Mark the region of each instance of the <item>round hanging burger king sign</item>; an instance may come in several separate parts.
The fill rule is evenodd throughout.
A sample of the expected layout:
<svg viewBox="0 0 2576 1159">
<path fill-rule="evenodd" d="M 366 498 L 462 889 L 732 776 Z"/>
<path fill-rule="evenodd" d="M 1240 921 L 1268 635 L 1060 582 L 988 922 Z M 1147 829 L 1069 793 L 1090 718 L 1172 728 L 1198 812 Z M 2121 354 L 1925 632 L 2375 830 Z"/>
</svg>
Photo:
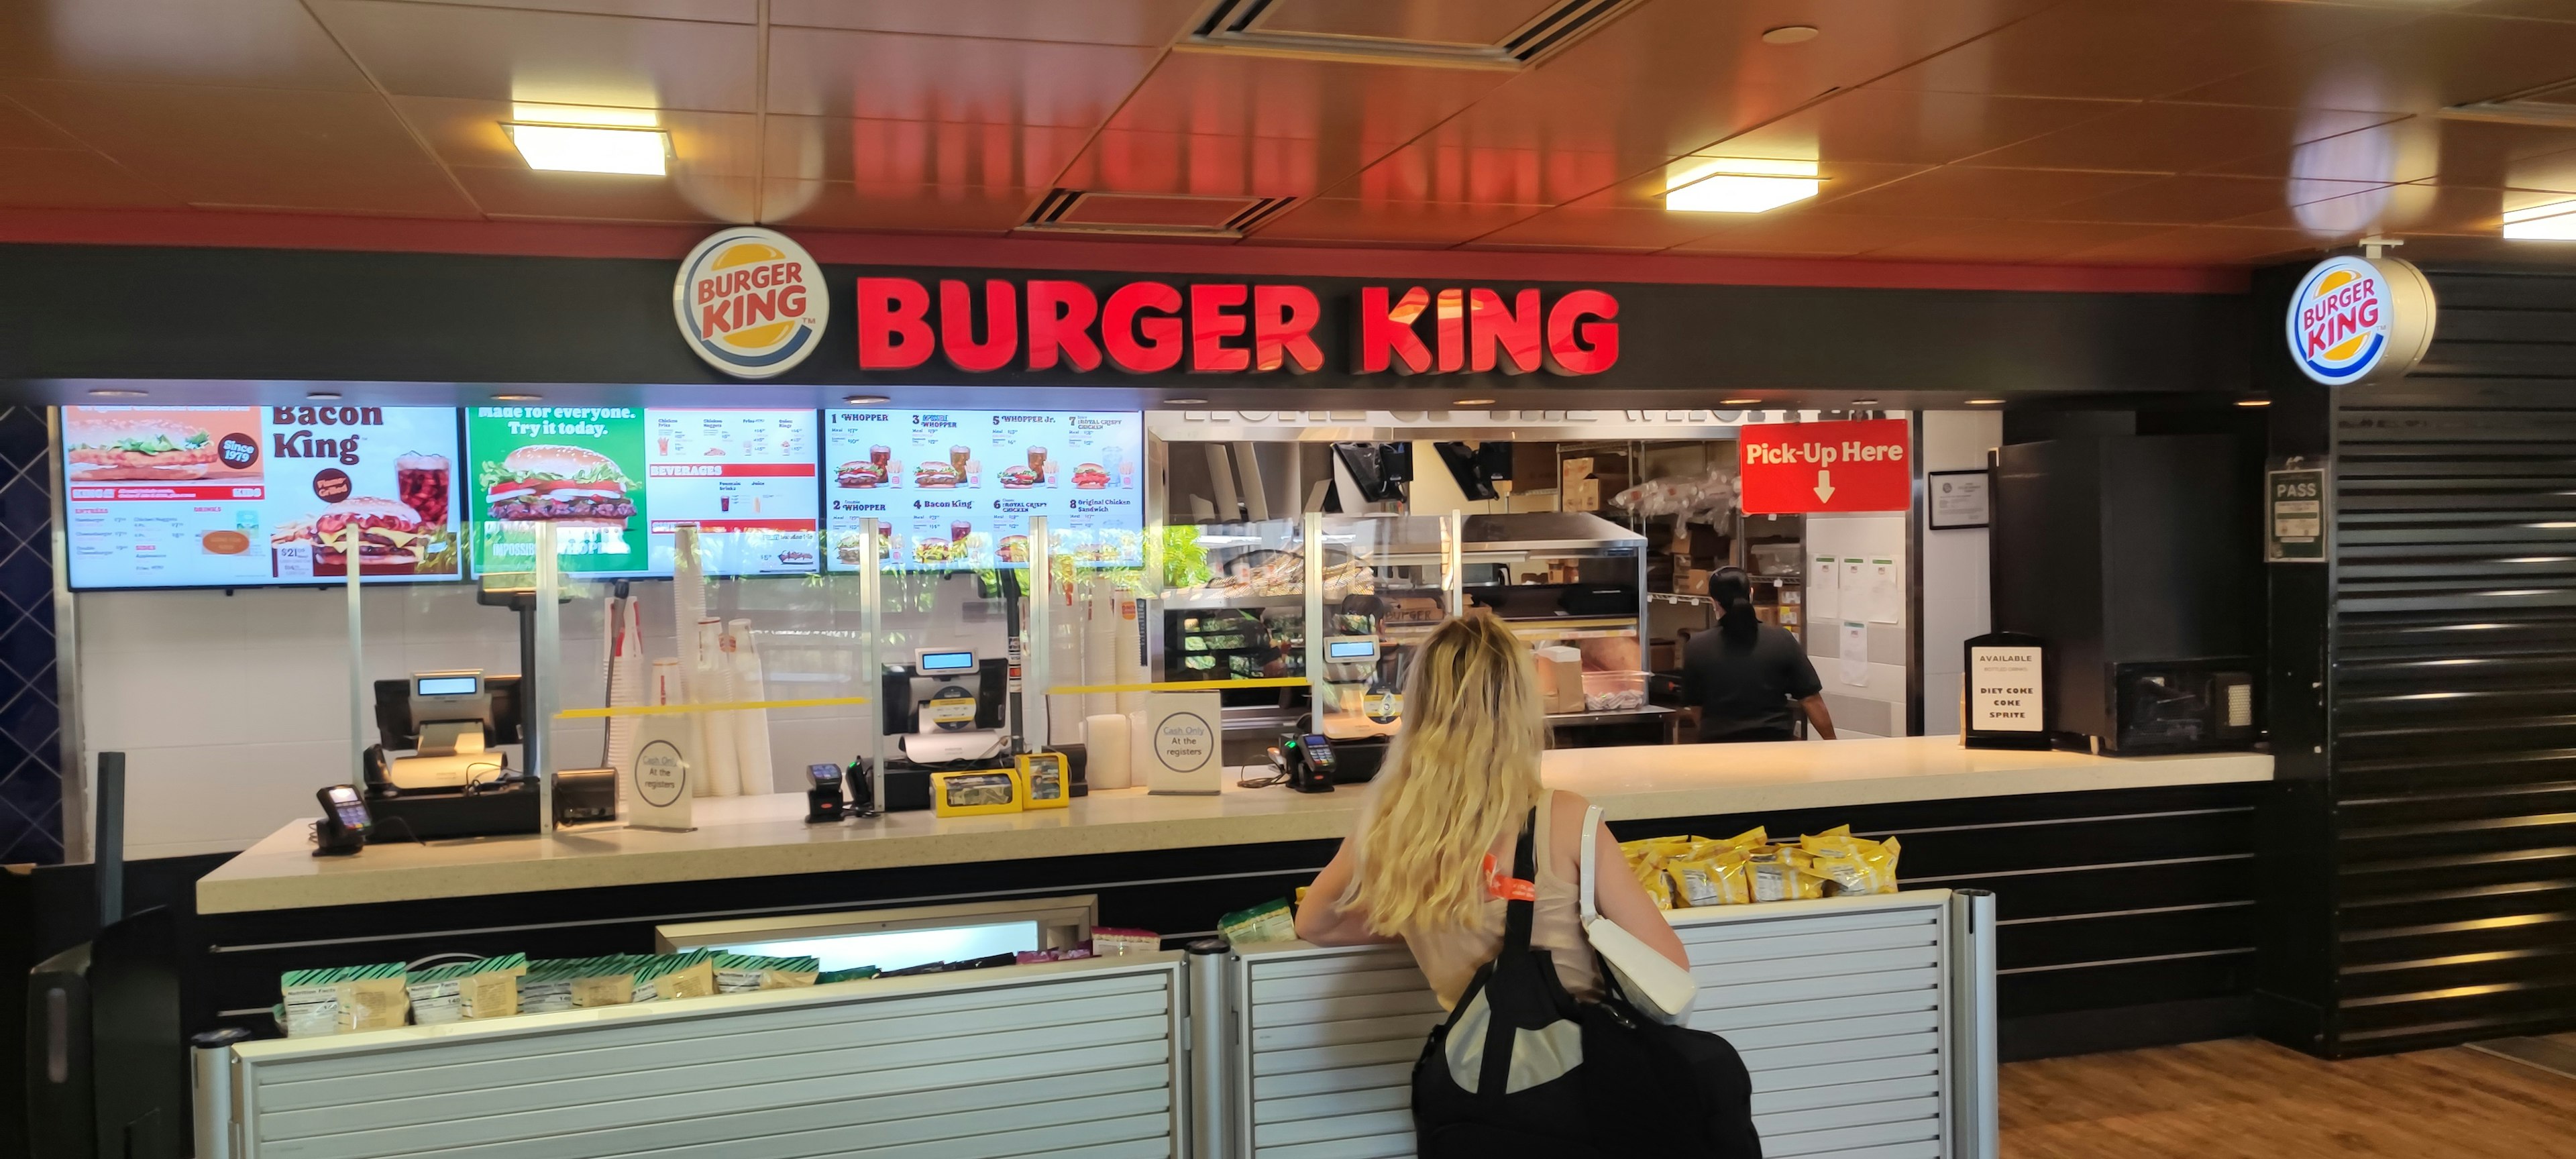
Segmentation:
<svg viewBox="0 0 2576 1159">
<path fill-rule="evenodd" d="M 674 309 L 680 329 L 698 355 L 714 367 L 736 377 L 758 379 L 779 376 L 802 362 L 819 345 L 828 314 L 828 293 L 820 266 L 797 243 L 771 230 L 740 226 L 720 232 L 699 243 L 682 263 L 674 287 Z"/>
<path fill-rule="evenodd" d="M 2393 259 L 2343 256 L 2323 260 L 2302 278 L 2292 296 L 2287 319 L 2287 336 L 2293 358 L 2307 377 L 2323 385 L 2338 386 L 2403 374 L 2419 362 L 2431 339 L 2435 303 L 2429 283 L 2413 264 Z"/>
</svg>

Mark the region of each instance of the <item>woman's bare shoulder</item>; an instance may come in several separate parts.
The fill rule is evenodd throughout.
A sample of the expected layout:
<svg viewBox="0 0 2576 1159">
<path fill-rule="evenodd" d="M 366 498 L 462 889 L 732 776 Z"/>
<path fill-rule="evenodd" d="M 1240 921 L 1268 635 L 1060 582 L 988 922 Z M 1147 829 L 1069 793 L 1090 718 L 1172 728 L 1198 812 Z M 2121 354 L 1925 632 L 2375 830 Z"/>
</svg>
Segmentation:
<svg viewBox="0 0 2576 1159">
<path fill-rule="evenodd" d="M 1557 790 L 1552 793 L 1552 820 L 1557 826 L 1569 829 L 1580 825 L 1586 811 L 1592 805 L 1583 795 L 1569 791 Z"/>
</svg>

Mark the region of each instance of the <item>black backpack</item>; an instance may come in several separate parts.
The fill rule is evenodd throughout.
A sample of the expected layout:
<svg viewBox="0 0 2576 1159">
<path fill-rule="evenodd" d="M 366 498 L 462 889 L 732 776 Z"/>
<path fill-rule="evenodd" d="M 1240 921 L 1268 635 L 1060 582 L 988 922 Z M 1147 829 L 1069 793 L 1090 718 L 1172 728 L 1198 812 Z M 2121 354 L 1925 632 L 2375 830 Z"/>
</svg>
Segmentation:
<svg viewBox="0 0 2576 1159">
<path fill-rule="evenodd" d="M 1433 1030 L 1413 1072 L 1413 1106 L 1419 1159 L 1482 1159 L 1527 1154 L 1628 1159 L 1647 1154 L 1735 1159 L 1760 1159 L 1760 1143 L 1751 1121 L 1749 1074 L 1736 1050 L 1717 1035 L 1657 1023 L 1628 1005 L 1607 967 L 1600 970 L 1607 991 L 1601 1003 L 1578 1003 L 1563 991 L 1548 952 L 1530 947 L 1534 903 L 1515 899 L 1507 904 L 1506 932 L 1498 957 L 1479 969 L 1446 1022 Z M 1513 876 L 1535 881 L 1531 826 L 1525 824 L 1517 843 Z"/>
</svg>

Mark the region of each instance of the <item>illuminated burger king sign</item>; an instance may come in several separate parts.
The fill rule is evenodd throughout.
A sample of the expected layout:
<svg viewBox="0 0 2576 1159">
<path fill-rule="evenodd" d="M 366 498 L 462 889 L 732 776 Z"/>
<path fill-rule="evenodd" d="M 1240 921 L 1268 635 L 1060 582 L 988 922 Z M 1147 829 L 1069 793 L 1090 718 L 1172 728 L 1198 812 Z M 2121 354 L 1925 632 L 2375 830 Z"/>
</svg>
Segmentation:
<svg viewBox="0 0 2576 1159">
<path fill-rule="evenodd" d="M 2434 316 L 2434 294 L 2422 273 L 2410 263 L 2388 258 L 2340 256 L 2319 263 L 2302 278 L 2292 296 L 2287 319 L 2287 337 L 2293 358 L 2307 378 L 2332 387 L 2401 375 L 2420 361 L 2431 339 Z"/>
<path fill-rule="evenodd" d="M 678 325 L 694 351 L 709 364 L 736 377 L 755 379 L 775 377 L 797 366 L 819 346 L 829 312 L 828 294 L 821 267 L 796 243 L 772 230 L 745 227 L 724 230 L 700 242 L 684 261 L 675 282 L 673 304 Z"/>
</svg>

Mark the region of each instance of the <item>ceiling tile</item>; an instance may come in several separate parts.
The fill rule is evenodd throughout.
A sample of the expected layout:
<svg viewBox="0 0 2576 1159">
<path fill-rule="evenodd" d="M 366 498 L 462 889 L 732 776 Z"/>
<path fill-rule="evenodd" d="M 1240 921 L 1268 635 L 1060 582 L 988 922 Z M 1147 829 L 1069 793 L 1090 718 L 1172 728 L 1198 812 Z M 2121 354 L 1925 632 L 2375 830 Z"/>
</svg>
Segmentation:
<svg viewBox="0 0 2576 1159">
<path fill-rule="evenodd" d="M 759 0 L 413 0 L 413 2 L 647 18 L 751 24 L 758 22 Z"/>
<path fill-rule="evenodd" d="M 1995 219 L 2037 215 L 2056 206 L 2086 198 L 2097 197 L 2153 180 L 2149 175 L 2074 171 L 1991 169 L 1949 165 L 1819 204 L 1814 212 L 1881 216 Z"/>
<path fill-rule="evenodd" d="M 2499 236 L 2504 211 L 2566 199 L 2564 194 L 2408 184 L 2392 186 L 2231 219 L 2225 224 L 2273 228 L 2302 228 L 2323 236 L 2378 232 Z"/>
<path fill-rule="evenodd" d="M 772 28 L 770 35 L 768 101 L 772 113 L 965 123 L 1003 123 L 1089 128 L 1103 123 L 1154 65 L 1159 48 L 927 36 L 804 28 Z"/>
<path fill-rule="evenodd" d="M 2427 118 L 2408 118 L 2203 167 L 2196 171 L 2218 175 L 2284 177 L 2297 179 L 2383 183 L 2420 180 L 2438 176 L 2441 168 L 2441 130 L 2439 124 Z M 2337 114 L 2314 111 L 2321 120 Z"/>
<path fill-rule="evenodd" d="M 1185 34 L 1205 5 L 1204 0 L 1049 0 L 1034 5 L 1026 0 L 937 0 L 933 2 L 853 3 L 848 0 L 770 0 L 770 21 L 775 26 L 800 26 L 949 36 L 1161 47 Z"/>
<path fill-rule="evenodd" d="M 2263 0 L 2077 0 L 2059 5 L 1878 82 L 1885 87 L 2007 95 L 2139 99 L 2165 96 L 2265 65 L 2282 55 L 2396 26 L 2420 14 L 2410 10 L 2267 2 Z M 2298 106 L 2297 93 L 2268 103 Z"/>
<path fill-rule="evenodd" d="M 1674 247 L 1675 252 L 1823 256 L 1850 256 L 1906 242 L 1959 231 L 1966 223 L 1953 219 L 1833 216 L 1804 212 L 1777 212 L 1757 215 L 1736 215 L 1741 219 L 1726 222 L 1710 234 Z"/>
<path fill-rule="evenodd" d="M 2082 124 L 2135 107 L 2127 103 L 1928 92 L 1871 87 L 1837 94 L 1817 105 L 1701 151 L 1718 155 L 1940 165 L 2037 137 Z"/>
<path fill-rule="evenodd" d="M 368 81 L 297 0 L 17 0 L 0 4 L 0 77 L 112 82 L 224 85 L 365 92 Z"/>
<path fill-rule="evenodd" d="M 2441 184 L 2496 188 L 2515 188 L 2576 192 L 2576 127 L 2554 128 L 2465 121 L 2426 119 L 2426 131 L 2437 137 L 2437 172 L 2432 174 Z"/>
<path fill-rule="evenodd" d="M 2182 172 L 2291 147 L 2310 140 L 2343 134 L 2398 119 L 2392 114 L 2322 110 L 2298 111 L 2240 106 L 2195 105 L 2156 102 L 2130 106 L 2082 126 L 2055 132 L 1975 157 L 1974 163 L 1982 166 Z"/>
<path fill-rule="evenodd" d="M 76 149 L 81 147 L 77 141 L 45 123 L 40 118 L 0 97 L 0 148 L 23 149 Z"/>
<path fill-rule="evenodd" d="M 2324 248 L 2314 236 L 2299 230 L 2205 226 L 2177 229 L 2123 240 L 2063 255 L 2065 260 L 2077 262 L 2238 265 L 2251 265 L 2316 252 Z"/>
<path fill-rule="evenodd" d="M 182 203 L 149 185 L 94 152 L 71 150 L 35 150 L 0 148 L 0 206 L 83 208 L 181 208 Z"/>
<path fill-rule="evenodd" d="M 379 96 L 331 92 L 23 81 L 5 83 L 6 94 L 154 184 L 191 203 L 269 206 L 367 213 L 454 215 L 474 212 Z"/>
<path fill-rule="evenodd" d="M 1543 206 L 1421 202 L 1377 202 L 1354 199 L 1322 198 L 1300 204 L 1260 227 L 1253 240 L 1448 246 L 1466 242 L 1547 209 Z"/>
<path fill-rule="evenodd" d="M 1040 188 L 1020 191 L 926 185 L 907 188 L 884 187 L 866 190 L 847 183 L 772 179 L 764 183 L 762 221 L 784 227 L 945 232 L 1002 233 L 1021 225 L 1046 191 Z"/>
<path fill-rule="evenodd" d="M 2207 224 L 2240 218 L 2304 202 L 2324 200 L 2380 187 L 2361 183 L 2190 175 L 2167 177 L 2100 196 L 2059 205 L 2035 215 L 2049 221 L 2186 225 Z"/>
<path fill-rule="evenodd" d="M 2576 21 L 2576 0 L 2467 0 L 2457 10 L 2475 14 L 2569 21 Z"/>
<path fill-rule="evenodd" d="M 1539 213 L 1477 239 L 1476 244 L 1543 246 L 1561 248 L 1664 249 L 1708 235 L 1712 230 L 1711 214 L 1672 213 L 1657 209 L 1569 205 Z"/>
<path fill-rule="evenodd" d="M 785 116 L 773 114 L 766 119 L 768 143 L 765 175 L 773 178 L 854 182 L 865 187 L 907 188 L 928 185 L 1018 190 L 1051 188 L 1090 136 L 1085 130 L 991 123 L 979 124 Z"/>
<path fill-rule="evenodd" d="M 542 171 L 519 168 L 464 167 L 454 170 L 456 178 L 484 211 L 494 217 L 655 222 L 715 222 L 746 223 L 756 220 L 758 180 L 748 177 L 655 177 Z"/>
<path fill-rule="evenodd" d="M 2272 47 L 2273 58 L 2265 67 L 2174 94 L 2176 99 L 2207 102 L 2428 113 L 2449 105 L 2493 98 L 2576 75 L 2576 24 L 2438 14 L 2359 38 L 2315 47 L 2285 43 Z"/>
<path fill-rule="evenodd" d="M 1903 242 L 1868 252 L 1871 257 L 1937 260 L 2053 261 L 2081 251 L 2163 232 L 2164 227 L 2147 225 L 2034 222 L 2013 222 L 1983 224 L 1957 232 Z"/>
<path fill-rule="evenodd" d="M 1497 70 L 1442 68 L 1195 51 L 1169 54 L 1106 124 L 1112 129 L 1343 141 L 1391 148 L 1413 138 L 1514 77 Z"/>
<path fill-rule="evenodd" d="M 399 115 L 423 138 L 441 161 L 453 165 L 528 169 L 502 124 L 515 119 L 512 103 L 431 97 L 395 97 L 390 99 Z M 757 145 L 758 118 L 749 114 L 660 111 L 654 119 L 671 137 L 670 171 L 693 176 L 758 176 L 759 157 Z M 556 115 L 577 120 L 580 110 L 566 108 Z"/>
<path fill-rule="evenodd" d="M 395 3 L 384 0 L 312 0 L 316 12 L 385 90 L 394 94 L 511 101 L 744 112 L 757 112 L 758 31 L 750 26 L 616 17 L 444 4 Z"/>
<path fill-rule="evenodd" d="M 1116 192 L 1260 197 L 1312 196 L 1338 183 L 1364 163 L 1359 144 L 1349 141 L 1105 130 L 1097 135 L 1055 182 L 1065 187 Z"/>
</svg>

